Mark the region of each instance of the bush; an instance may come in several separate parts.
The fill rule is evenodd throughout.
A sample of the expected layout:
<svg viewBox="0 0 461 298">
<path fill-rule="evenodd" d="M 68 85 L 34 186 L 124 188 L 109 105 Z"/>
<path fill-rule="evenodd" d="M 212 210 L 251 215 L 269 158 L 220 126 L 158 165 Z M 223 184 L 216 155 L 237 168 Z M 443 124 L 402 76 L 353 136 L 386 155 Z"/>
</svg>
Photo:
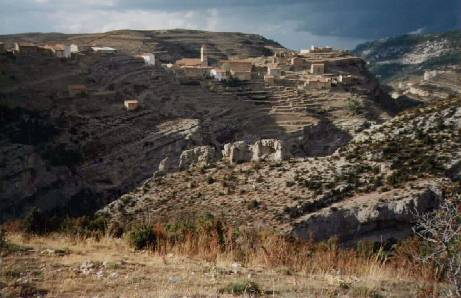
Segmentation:
<svg viewBox="0 0 461 298">
<path fill-rule="evenodd" d="M 49 215 L 42 212 L 37 208 L 33 208 L 25 218 L 23 224 L 23 228 L 26 233 L 33 234 L 44 234 L 50 231 L 55 230 L 56 226 L 56 217 L 50 217 Z"/>
<path fill-rule="evenodd" d="M 352 114 L 357 115 L 362 113 L 363 106 L 362 105 L 357 99 L 349 99 L 347 102 L 347 108 Z"/>
<path fill-rule="evenodd" d="M 215 179 L 211 176 L 208 176 L 207 178 L 207 182 L 208 184 L 212 184 L 215 183 Z"/>
<path fill-rule="evenodd" d="M 157 238 L 154 232 L 151 227 L 146 226 L 142 226 L 137 228 L 130 232 L 128 236 L 128 240 L 131 246 L 137 250 L 140 250 L 150 248 L 155 248 L 157 242 Z"/>
<path fill-rule="evenodd" d="M 262 290 L 258 284 L 252 281 L 237 281 L 231 283 L 227 286 L 224 288 L 220 289 L 221 294 L 222 293 L 226 293 L 234 295 L 242 295 L 255 296 L 263 294 Z"/>
</svg>

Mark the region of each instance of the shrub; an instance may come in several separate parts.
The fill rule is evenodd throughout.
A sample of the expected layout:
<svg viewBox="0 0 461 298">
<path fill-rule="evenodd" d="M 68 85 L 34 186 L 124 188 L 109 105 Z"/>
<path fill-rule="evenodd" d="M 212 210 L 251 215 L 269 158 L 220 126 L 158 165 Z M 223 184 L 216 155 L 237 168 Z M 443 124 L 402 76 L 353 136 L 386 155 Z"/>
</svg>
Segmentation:
<svg viewBox="0 0 461 298">
<path fill-rule="evenodd" d="M 259 208 L 261 203 L 259 201 L 255 200 L 251 200 L 251 201 L 247 203 L 247 207 L 250 211 L 251 210 Z"/>
<path fill-rule="evenodd" d="M 220 289 L 221 294 L 222 293 L 226 293 L 234 295 L 243 295 L 254 296 L 263 294 L 262 290 L 258 284 L 252 281 L 237 281 L 231 283 L 224 288 Z"/>
<path fill-rule="evenodd" d="M 212 184 L 216 181 L 215 180 L 212 176 L 208 176 L 207 178 L 207 182 L 208 184 Z"/>
<path fill-rule="evenodd" d="M 23 222 L 23 228 L 26 233 L 33 234 L 44 234 L 53 230 L 55 230 L 57 225 L 58 225 L 56 217 L 50 217 L 49 215 L 42 212 L 37 208 L 33 208 L 28 214 L 25 218 Z"/>
<path fill-rule="evenodd" d="M 352 114 L 357 115 L 362 113 L 363 106 L 362 105 L 357 99 L 349 99 L 347 102 L 347 108 Z"/>
<path fill-rule="evenodd" d="M 140 250 L 148 248 L 155 248 L 157 242 L 157 238 L 154 232 L 151 227 L 145 226 L 143 226 L 136 228 L 128 234 L 128 240 L 131 246 L 137 250 Z"/>
</svg>

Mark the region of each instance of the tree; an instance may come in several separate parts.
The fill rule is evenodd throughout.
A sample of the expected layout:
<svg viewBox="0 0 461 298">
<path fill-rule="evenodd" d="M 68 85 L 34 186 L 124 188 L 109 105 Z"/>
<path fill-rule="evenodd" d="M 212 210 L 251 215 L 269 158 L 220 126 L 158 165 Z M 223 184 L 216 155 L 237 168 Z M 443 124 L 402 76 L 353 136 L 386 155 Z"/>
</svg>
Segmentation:
<svg viewBox="0 0 461 298">
<path fill-rule="evenodd" d="M 423 215 L 419 215 L 419 219 L 414 229 L 415 233 L 423 240 L 423 254 L 419 257 L 421 262 L 435 264 L 439 273 L 449 281 L 452 286 L 448 291 L 447 295 L 453 297 L 461 297 L 461 218 L 460 214 L 461 208 L 461 198 L 460 194 L 454 194 L 441 202 L 440 208 L 432 213 Z"/>
</svg>

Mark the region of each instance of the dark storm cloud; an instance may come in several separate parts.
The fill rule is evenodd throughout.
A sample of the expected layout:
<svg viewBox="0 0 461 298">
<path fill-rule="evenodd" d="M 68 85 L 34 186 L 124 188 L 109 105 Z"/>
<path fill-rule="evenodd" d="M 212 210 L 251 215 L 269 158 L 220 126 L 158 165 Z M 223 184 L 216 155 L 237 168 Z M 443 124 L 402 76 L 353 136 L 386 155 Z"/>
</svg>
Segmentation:
<svg viewBox="0 0 461 298">
<path fill-rule="evenodd" d="M 180 27 L 221 31 L 241 31 L 259 33 L 278 40 L 293 48 L 307 46 L 306 42 L 311 42 L 350 47 L 358 42 L 416 31 L 421 32 L 443 31 L 459 28 L 461 13 L 461 0 L 78 0 L 0 0 L 0 33 L 12 33 L 28 31 L 37 31 L 92 32 L 116 29 L 164 29 Z"/>
<path fill-rule="evenodd" d="M 428 32 L 449 30 L 459 27 L 461 15 L 461 0 L 455 0 L 283 0 L 204 0 L 186 1 L 156 0 L 152 1 L 144 0 L 135 0 L 133 1 L 118 1 L 118 6 L 126 8 L 159 9 L 174 11 L 180 10 L 203 9 L 215 8 L 228 10 L 230 12 L 243 8 L 248 8 L 252 14 L 247 17 L 258 19 L 267 14 L 273 17 L 265 20 L 289 19 L 299 23 L 298 30 L 312 33 L 318 35 L 371 39 L 411 32 L 420 29 Z"/>
</svg>

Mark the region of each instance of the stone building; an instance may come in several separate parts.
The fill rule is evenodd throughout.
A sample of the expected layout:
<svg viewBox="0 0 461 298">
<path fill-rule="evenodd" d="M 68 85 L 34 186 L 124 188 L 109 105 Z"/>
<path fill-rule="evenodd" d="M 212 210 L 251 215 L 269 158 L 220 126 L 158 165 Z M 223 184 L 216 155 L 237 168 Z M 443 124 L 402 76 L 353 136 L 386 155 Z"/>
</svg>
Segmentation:
<svg viewBox="0 0 461 298">
<path fill-rule="evenodd" d="M 341 75 L 343 74 L 339 75 L 337 79 L 339 83 L 340 83 L 344 85 L 350 85 L 354 83 L 354 77 L 351 75 Z"/>
<path fill-rule="evenodd" d="M 271 65 L 267 67 L 267 75 L 272 77 L 277 78 L 281 76 L 281 68 L 278 67 L 278 65 Z"/>
<path fill-rule="evenodd" d="M 158 57 L 158 56 L 152 53 L 144 53 L 138 56 L 136 56 L 143 59 L 145 64 L 148 65 L 152 65 L 154 66 L 159 64 Z"/>
<path fill-rule="evenodd" d="M 303 58 L 299 57 L 293 57 L 292 59 L 291 57 L 290 64 L 295 67 L 300 67 L 304 66 L 305 60 Z"/>
<path fill-rule="evenodd" d="M 321 63 L 315 63 L 313 64 L 312 64 L 310 69 L 310 73 L 316 75 L 320 75 L 325 73 L 325 64 Z"/>
<path fill-rule="evenodd" d="M 125 100 L 124 103 L 124 105 L 127 111 L 133 111 L 139 109 L 140 105 L 139 101 L 137 100 Z"/>
<path fill-rule="evenodd" d="M 252 79 L 253 64 L 250 62 L 244 61 L 230 60 L 228 61 L 221 61 L 221 68 L 230 73 L 232 77 L 242 81 L 248 81 Z"/>
<path fill-rule="evenodd" d="M 230 72 L 227 71 L 221 68 L 213 68 L 210 72 L 211 78 L 212 76 L 215 80 L 220 81 L 226 80 L 230 79 Z"/>
<path fill-rule="evenodd" d="M 35 56 L 39 55 L 39 48 L 37 45 L 30 43 L 17 43 L 17 41 L 14 45 L 14 52 L 16 55 L 27 56 Z"/>
<path fill-rule="evenodd" d="M 308 79 L 306 82 L 305 81 L 304 87 L 312 89 L 330 89 L 332 85 L 332 82 L 331 78 L 317 77 L 313 78 Z"/>
</svg>

